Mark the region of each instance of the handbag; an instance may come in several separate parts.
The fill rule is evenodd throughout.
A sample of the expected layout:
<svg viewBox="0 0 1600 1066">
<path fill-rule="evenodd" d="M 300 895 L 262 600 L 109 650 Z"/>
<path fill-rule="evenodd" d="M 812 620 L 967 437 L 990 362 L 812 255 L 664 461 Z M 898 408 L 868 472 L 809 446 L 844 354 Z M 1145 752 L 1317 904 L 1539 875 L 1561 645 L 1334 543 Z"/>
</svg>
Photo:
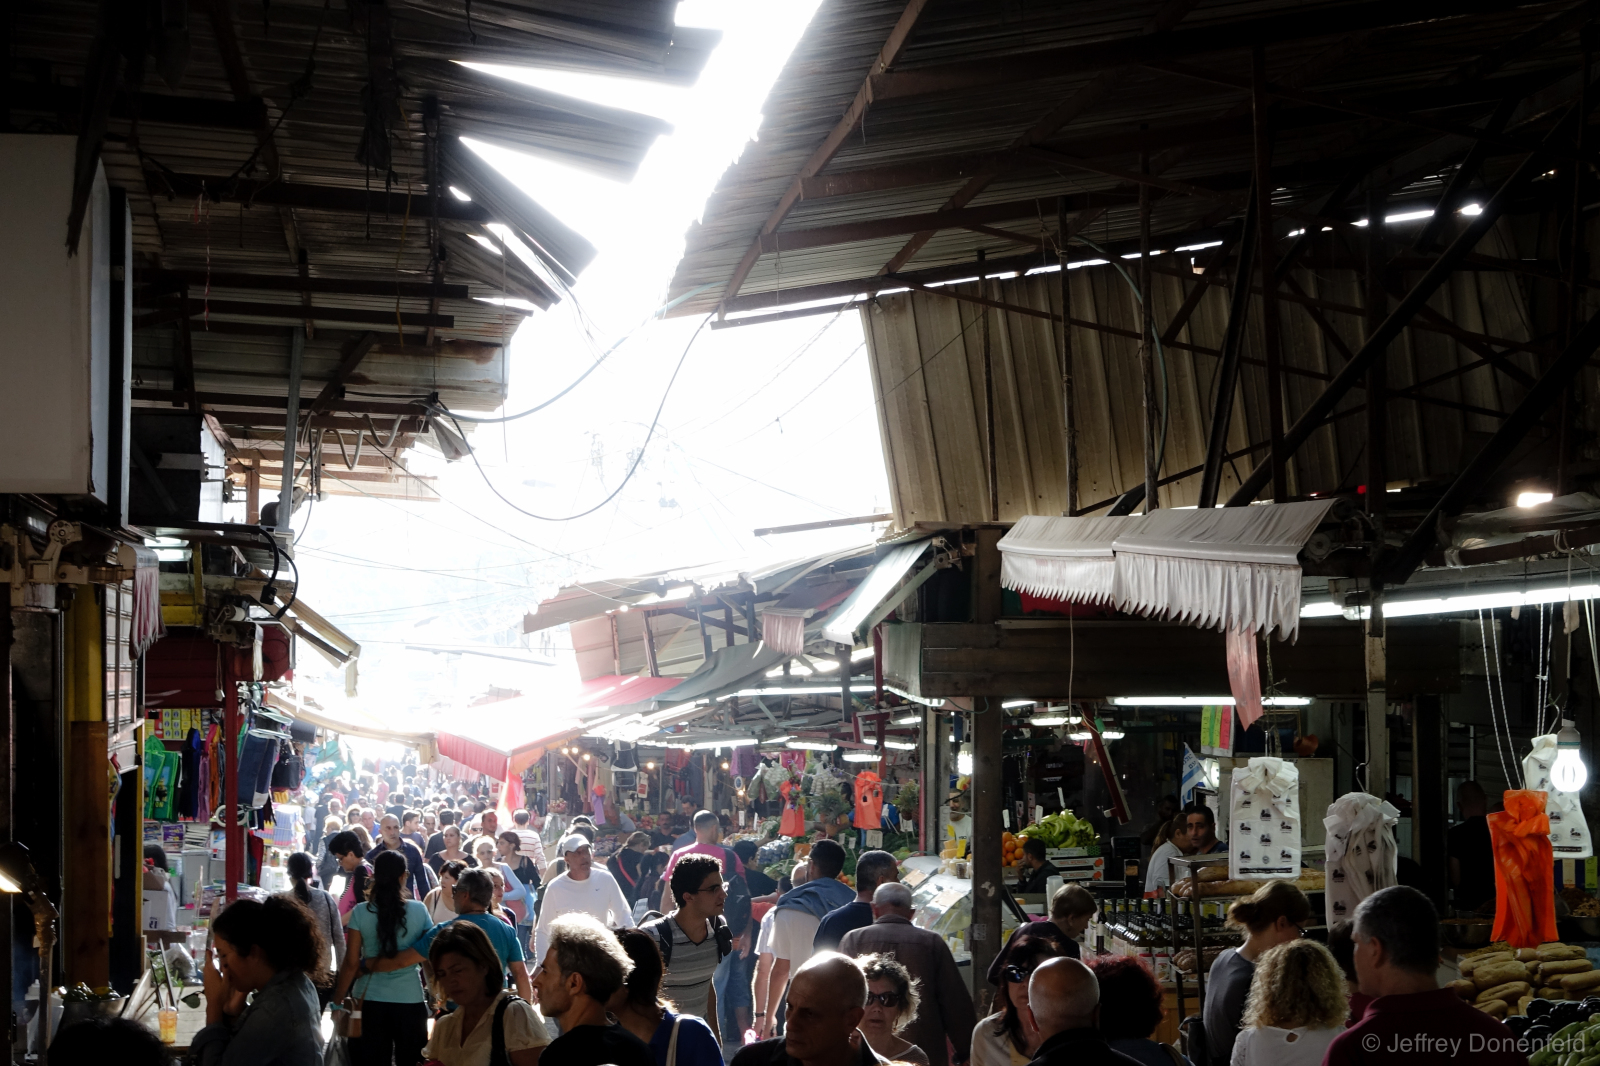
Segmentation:
<svg viewBox="0 0 1600 1066">
<path fill-rule="evenodd" d="M 509 1066 L 509 1057 L 505 1046 L 504 1015 L 512 1002 L 524 1002 L 514 994 L 504 996 L 496 1006 L 492 1025 L 490 1054 L 488 1061 L 489 1066 Z"/>
</svg>

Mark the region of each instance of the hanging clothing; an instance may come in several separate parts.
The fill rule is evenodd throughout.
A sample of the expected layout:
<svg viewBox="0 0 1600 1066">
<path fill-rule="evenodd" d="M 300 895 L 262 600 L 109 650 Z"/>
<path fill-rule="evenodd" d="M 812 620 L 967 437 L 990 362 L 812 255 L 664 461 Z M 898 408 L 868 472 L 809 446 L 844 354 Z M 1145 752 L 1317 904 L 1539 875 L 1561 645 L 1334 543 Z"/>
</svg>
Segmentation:
<svg viewBox="0 0 1600 1066">
<path fill-rule="evenodd" d="M 855 806 L 853 825 L 858 829 L 880 829 L 882 825 L 883 798 L 881 780 L 875 772 L 864 771 L 856 775 L 854 786 Z"/>
</svg>

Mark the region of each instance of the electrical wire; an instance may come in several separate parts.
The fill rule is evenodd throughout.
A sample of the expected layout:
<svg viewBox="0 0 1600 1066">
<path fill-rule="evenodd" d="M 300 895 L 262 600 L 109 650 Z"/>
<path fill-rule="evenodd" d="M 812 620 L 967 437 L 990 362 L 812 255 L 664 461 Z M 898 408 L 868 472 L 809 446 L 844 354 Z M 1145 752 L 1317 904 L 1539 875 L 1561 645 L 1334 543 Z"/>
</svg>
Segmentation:
<svg viewBox="0 0 1600 1066">
<path fill-rule="evenodd" d="M 1170 417 L 1170 398 L 1167 365 L 1163 344 L 1151 317 L 1151 339 L 1159 363 L 1162 388 L 1162 426 L 1159 445 L 1156 454 L 1156 468 L 1158 473 L 1164 463 Z M 1120 257 L 1114 255 L 1080 233 L 1076 238 L 1106 259 L 1124 279 L 1141 305 L 1145 303 L 1146 296 L 1122 265 Z M 1145 501 L 1146 512 L 1152 508 L 1154 501 Z"/>
<path fill-rule="evenodd" d="M 494 424 L 510 422 L 527 417 L 555 403 L 573 390 L 605 362 L 610 355 L 652 321 L 661 317 L 668 311 L 710 287 L 711 282 L 690 290 L 655 310 L 632 330 L 614 342 L 599 355 L 595 362 L 570 384 L 553 396 L 528 410 L 512 415 L 493 417 L 472 416 L 450 412 L 443 404 L 436 404 L 437 410 L 455 420 L 477 424 Z"/>
<path fill-rule="evenodd" d="M 543 516 L 519 507 L 502 494 L 489 478 L 477 456 L 475 449 L 468 445 L 469 454 L 485 483 L 500 500 L 519 513 L 540 521 L 559 522 L 572 521 L 594 513 L 612 501 L 629 482 L 641 464 L 673 386 L 696 340 L 716 312 L 711 312 L 700 322 L 685 347 L 667 385 L 643 442 L 640 446 L 632 464 L 617 488 L 591 508 L 573 515 L 561 517 Z M 465 440 L 465 435 L 458 423 L 457 428 Z M 456 416 L 445 412 L 454 421 Z"/>
</svg>

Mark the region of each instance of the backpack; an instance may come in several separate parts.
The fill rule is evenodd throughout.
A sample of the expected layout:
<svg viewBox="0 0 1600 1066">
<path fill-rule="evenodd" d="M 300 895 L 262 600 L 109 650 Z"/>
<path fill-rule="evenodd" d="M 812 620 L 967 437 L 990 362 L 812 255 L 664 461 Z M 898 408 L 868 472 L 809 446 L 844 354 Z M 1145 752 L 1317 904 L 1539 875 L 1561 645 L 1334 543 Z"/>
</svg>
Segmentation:
<svg viewBox="0 0 1600 1066">
<path fill-rule="evenodd" d="M 661 956 L 664 968 L 670 968 L 674 939 L 671 926 L 672 918 L 668 915 L 645 923 L 639 926 L 640 930 L 648 933 L 656 939 Z M 718 954 L 718 963 L 732 951 L 733 943 L 733 935 L 725 919 L 719 917 L 714 919 L 713 936 L 715 937 Z"/>
<path fill-rule="evenodd" d="M 736 873 L 738 866 L 738 859 L 732 850 L 724 847 L 724 877 L 728 886 L 724 909 L 726 923 L 735 936 L 744 934 L 749 925 L 751 916 L 752 898 L 748 883 L 744 875 Z"/>
</svg>

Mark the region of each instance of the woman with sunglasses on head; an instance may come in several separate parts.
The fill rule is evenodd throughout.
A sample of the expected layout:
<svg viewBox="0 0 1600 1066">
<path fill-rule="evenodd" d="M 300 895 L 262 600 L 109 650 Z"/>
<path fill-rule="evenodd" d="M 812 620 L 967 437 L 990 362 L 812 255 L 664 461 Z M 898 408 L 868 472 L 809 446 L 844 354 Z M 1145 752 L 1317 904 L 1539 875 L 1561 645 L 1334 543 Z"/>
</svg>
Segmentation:
<svg viewBox="0 0 1600 1066">
<path fill-rule="evenodd" d="M 916 1017 L 920 999 L 917 981 L 911 977 L 906 968 L 891 956 L 883 954 L 871 954 L 856 958 L 868 982 L 868 996 L 864 1014 L 858 1028 L 874 1052 L 885 1059 L 921 1066 L 929 1066 L 928 1056 L 920 1047 L 901 1038 L 898 1033 Z"/>
<path fill-rule="evenodd" d="M 999 974 L 1002 991 L 996 1000 L 1003 1008 L 979 1021 L 973 1031 L 970 1066 L 1024 1066 L 1031 1061 L 1041 1041 L 1033 1025 L 1028 1005 L 1029 980 L 1034 970 L 1044 962 L 1062 955 L 1052 941 L 1042 938 L 1031 938 L 1016 943 L 1010 950 L 1007 963 Z"/>
<path fill-rule="evenodd" d="M 1244 930 L 1243 944 L 1220 953 L 1208 972 L 1205 999 L 1202 1016 L 1211 1066 L 1228 1066 L 1243 1017 L 1257 959 L 1271 948 L 1299 939 L 1312 916 L 1312 908 L 1304 893 L 1289 882 L 1275 881 L 1266 884 L 1251 896 L 1233 903 L 1229 911 L 1228 924 Z"/>
</svg>

